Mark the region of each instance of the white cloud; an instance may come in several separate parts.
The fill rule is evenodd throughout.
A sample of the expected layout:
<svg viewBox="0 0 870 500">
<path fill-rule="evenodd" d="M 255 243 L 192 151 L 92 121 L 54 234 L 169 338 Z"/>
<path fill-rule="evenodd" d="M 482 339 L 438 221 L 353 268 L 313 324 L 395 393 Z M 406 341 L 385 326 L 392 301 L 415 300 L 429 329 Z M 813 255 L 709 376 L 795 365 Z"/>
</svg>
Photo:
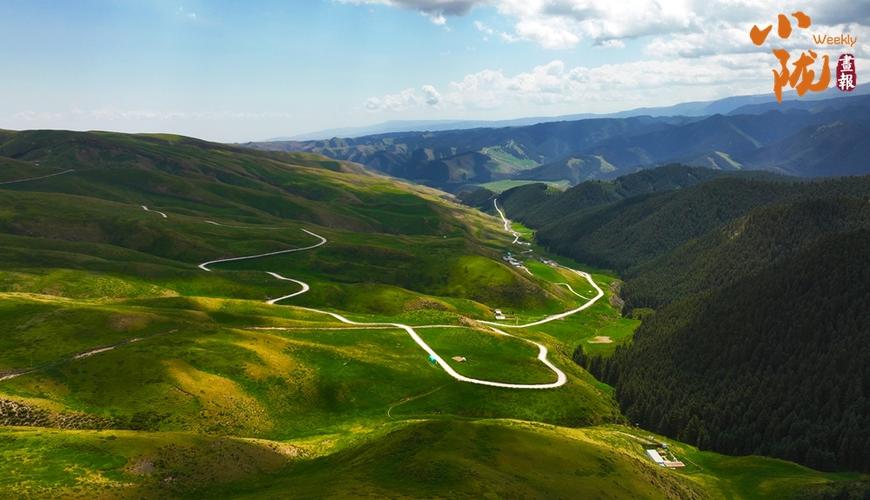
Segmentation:
<svg viewBox="0 0 870 500">
<path fill-rule="evenodd" d="M 448 16 L 461 16 L 467 14 L 474 6 L 490 3 L 489 0 L 337 0 L 341 3 L 360 5 L 375 4 L 418 10 L 429 18 L 435 25 L 446 25 Z"/>
<path fill-rule="evenodd" d="M 447 21 L 446 17 L 442 14 L 428 14 L 429 19 L 431 20 L 433 24 L 440 26 L 442 26 L 446 25 Z"/>
<path fill-rule="evenodd" d="M 424 102 L 428 105 L 432 106 L 436 106 L 440 103 L 442 98 L 441 95 L 434 86 L 430 85 L 424 85 L 421 89 L 424 96 Z"/>
<path fill-rule="evenodd" d="M 535 42 L 546 48 L 557 49 L 573 47 L 584 39 L 599 43 L 614 39 L 633 38 L 650 34 L 689 30 L 698 23 L 698 17 L 691 8 L 689 0 L 656 1 L 640 0 L 500 0 L 497 7 L 499 12 L 515 21 L 515 35 L 522 39 Z"/>
<path fill-rule="evenodd" d="M 716 52 L 716 47 L 741 47 L 748 42 L 748 29 L 755 23 L 775 22 L 777 13 L 803 10 L 814 19 L 813 29 L 849 23 L 866 27 L 870 24 L 870 10 L 865 1 L 841 0 L 721 0 L 426 0 L 337 0 L 344 3 L 361 4 L 378 4 L 418 10 L 438 24 L 444 24 L 450 16 L 465 16 L 477 6 L 491 5 L 513 25 L 513 33 L 501 33 L 500 37 L 506 41 L 526 40 L 549 49 L 564 49 L 573 47 L 585 40 L 604 47 L 620 47 L 628 39 L 657 36 L 656 47 L 683 54 L 691 52 L 678 45 L 695 46 L 698 56 Z M 487 37 L 493 36 L 496 31 L 478 21 L 474 25 Z M 674 46 L 662 46 L 663 38 L 675 37 Z"/>
<path fill-rule="evenodd" d="M 676 57 L 664 60 L 644 60 L 591 67 L 569 67 L 559 60 L 535 67 L 528 71 L 510 75 L 501 70 L 485 69 L 448 84 L 445 91 L 439 95 L 438 103 L 440 108 L 454 114 L 484 110 L 505 110 L 505 115 L 517 115 L 513 110 L 549 110 L 554 114 L 565 114 L 565 109 L 578 109 L 590 112 L 607 112 L 641 106 L 669 104 L 686 101 L 712 99 L 738 94 L 772 92 L 771 68 L 776 64 L 770 53 L 762 51 L 753 53 L 708 55 L 693 57 Z M 401 111 L 419 110 L 426 101 L 423 97 L 411 100 L 406 99 Z M 870 61 L 866 56 L 858 59 L 858 67 L 870 67 Z M 376 103 L 395 100 L 395 95 L 375 99 Z M 397 109 L 397 107 L 377 106 L 378 110 Z M 835 57 L 838 50 L 821 51 Z"/>
<path fill-rule="evenodd" d="M 393 94 L 389 94 L 379 97 L 371 97 L 365 101 L 364 105 L 367 110 L 375 112 L 380 111 L 400 112 L 419 107 L 423 105 L 434 107 L 439 105 L 442 100 L 442 96 L 433 85 L 423 85 L 419 90 L 412 88 L 408 88 Z"/>
<path fill-rule="evenodd" d="M 492 36 L 495 34 L 495 30 L 491 28 L 485 24 L 479 21 L 474 21 L 474 25 L 477 30 L 483 33 L 488 36 Z"/>
<path fill-rule="evenodd" d="M 609 39 L 607 40 L 601 41 L 598 45 L 605 48 L 615 48 L 620 49 L 625 47 L 624 41 L 617 39 Z"/>
<path fill-rule="evenodd" d="M 567 67 L 560 59 L 513 75 L 494 68 L 481 70 L 441 86 L 436 105 L 441 111 L 504 110 L 509 114 L 565 107 L 595 112 L 692 100 L 712 99 L 737 94 L 773 92 L 771 70 L 779 66 L 770 49 L 780 47 L 791 51 L 794 59 L 804 50 L 812 49 L 833 59 L 842 51 L 856 53 L 859 67 L 867 67 L 870 56 L 870 9 L 857 7 L 848 0 L 816 0 L 810 3 L 800 0 L 534 0 L 446 1 L 342 0 L 353 2 L 379 3 L 417 9 L 429 15 L 457 16 L 469 14 L 476 5 L 489 4 L 513 26 L 511 33 L 502 32 L 479 20 L 473 20 L 474 26 L 487 40 L 497 36 L 505 42 L 531 41 L 547 49 L 567 49 L 584 42 L 603 48 L 623 49 L 630 39 L 641 39 L 643 48 L 634 61 L 593 67 Z M 777 14 L 803 10 L 813 18 L 813 25 L 807 30 L 796 28 L 789 40 L 780 40 L 774 31 L 763 47 L 757 47 L 749 40 L 749 30 L 753 24 L 776 23 Z M 428 97 L 414 91 L 410 95 L 400 94 L 371 99 L 369 109 L 410 111 L 432 105 Z M 859 42 L 854 49 L 817 46 L 810 36 L 821 33 L 835 34 L 848 33 L 858 37 Z"/>
</svg>

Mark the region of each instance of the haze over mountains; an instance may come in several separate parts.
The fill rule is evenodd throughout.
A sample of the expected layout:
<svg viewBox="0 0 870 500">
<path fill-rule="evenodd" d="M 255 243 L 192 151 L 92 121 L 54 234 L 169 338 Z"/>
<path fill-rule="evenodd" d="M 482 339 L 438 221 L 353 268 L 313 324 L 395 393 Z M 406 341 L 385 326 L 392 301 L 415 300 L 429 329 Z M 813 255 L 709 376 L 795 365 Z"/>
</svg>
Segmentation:
<svg viewBox="0 0 870 500">
<path fill-rule="evenodd" d="M 524 117 L 520 118 L 501 120 L 396 120 L 365 126 L 337 128 L 311 132 L 288 137 L 271 138 L 259 142 L 301 141 L 324 140 L 334 138 L 344 138 L 417 131 L 439 131 L 478 128 L 494 128 L 524 126 L 550 122 L 598 118 L 623 118 L 635 116 L 704 116 L 718 113 L 727 114 L 742 107 L 763 104 L 772 105 L 777 102 L 772 94 L 736 96 L 708 101 L 700 101 L 681 103 L 669 106 L 645 107 L 610 113 L 585 113 L 551 116 Z M 808 94 L 798 97 L 794 91 L 785 92 L 783 96 L 783 104 L 778 106 L 787 106 L 797 101 L 819 100 L 842 97 L 842 93 L 832 88 L 822 92 Z M 870 87 L 860 84 L 852 94 L 856 95 L 870 93 Z"/>
<path fill-rule="evenodd" d="M 470 184 L 481 184 L 501 180 L 534 180 L 574 184 L 589 179 L 611 179 L 649 167 L 675 162 L 724 170 L 762 169 L 803 177 L 855 175 L 867 172 L 863 159 L 870 152 L 866 141 L 870 101 L 865 84 L 856 95 L 816 100 L 785 101 L 782 106 L 762 97 L 733 98 L 709 103 L 689 103 L 672 107 L 660 116 L 643 115 L 620 118 L 592 118 L 507 127 L 421 132 L 399 132 L 345 139 L 340 138 L 318 141 L 283 141 L 245 144 L 249 147 L 265 150 L 314 152 L 337 159 L 353 161 L 389 175 L 453 191 L 460 190 Z"/>
</svg>

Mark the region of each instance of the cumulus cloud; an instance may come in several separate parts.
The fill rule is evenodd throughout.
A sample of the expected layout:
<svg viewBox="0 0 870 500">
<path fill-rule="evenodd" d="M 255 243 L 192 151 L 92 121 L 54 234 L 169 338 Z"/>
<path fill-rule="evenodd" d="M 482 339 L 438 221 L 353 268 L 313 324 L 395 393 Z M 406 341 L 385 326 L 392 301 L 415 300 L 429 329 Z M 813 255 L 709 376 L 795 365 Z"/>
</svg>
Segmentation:
<svg viewBox="0 0 870 500">
<path fill-rule="evenodd" d="M 604 47 L 621 47 L 625 40 L 642 37 L 659 37 L 657 44 L 673 53 L 688 53 L 679 44 L 707 47 L 698 50 L 698 55 L 704 55 L 722 42 L 730 46 L 745 44 L 745 35 L 752 24 L 776 20 L 777 13 L 804 10 L 813 17 L 815 28 L 849 24 L 867 27 L 870 23 L 870 11 L 865 2 L 848 0 L 815 0 L 809 3 L 804 0 L 509 0 L 338 0 L 344 3 L 361 4 L 378 4 L 418 10 L 438 24 L 445 24 L 449 17 L 466 15 L 478 6 L 491 5 L 513 25 L 513 33 L 500 33 L 500 38 L 506 41 L 526 40 L 549 49 L 564 49 L 573 47 L 585 40 Z M 493 36 L 496 31 L 478 21 L 475 25 L 487 38 Z M 661 37 L 676 37 L 674 47 L 663 47 Z M 743 40 L 737 40 L 737 33 L 743 33 Z"/>
<path fill-rule="evenodd" d="M 648 59 L 590 67 L 580 66 L 570 67 L 560 60 L 554 60 L 521 73 L 509 74 L 497 69 L 484 69 L 449 83 L 438 97 L 438 105 L 443 109 L 453 112 L 502 109 L 550 109 L 555 113 L 580 107 L 589 112 L 606 112 L 642 106 L 663 104 L 662 96 L 673 96 L 672 101 L 703 100 L 738 94 L 772 92 L 771 68 L 775 63 L 767 51 L 753 53 L 708 55 L 695 57 L 676 57 L 665 60 Z M 433 104 L 426 99 L 419 97 L 415 99 L 405 99 L 401 111 L 420 109 L 423 104 Z M 870 61 L 867 54 L 858 58 L 858 66 L 870 68 Z M 372 99 L 380 103 L 396 101 L 395 95 Z M 839 49 L 830 49 L 819 52 L 835 57 Z M 379 106 L 374 109 L 392 109 L 387 106 Z"/>
<path fill-rule="evenodd" d="M 400 112 L 419 107 L 423 105 L 436 106 L 441 102 L 442 96 L 433 85 L 423 85 L 419 91 L 413 88 L 408 88 L 396 93 L 386 95 L 379 97 L 370 97 L 364 104 L 365 108 L 370 111 L 385 111 Z"/>
<path fill-rule="evenodd" d="M 546 48 L 557 49 L 573 47 L 585 38 L 599 43 L 614 39 L 633 38 L 656 33 L 686 31 L 697 25 L 698 19 L 687 0 L 660 2 L 645 0 L 623 0 L 618 2 L 610 0 L 501 0 L 497 7 L 499 12 L 515 21 L 515 35 L 522 39 L 535 42 Z"/>
<path fill-rule="evenodd" d="M 441 95 L 434 86 L 430 85 L 424 85 L 421 89 L 424 97 L 424 101 L 427 105 L 432 106 L 437 106 L 441 101 Z"/>
<path fill-rule="evenodd" d="M 729 47 L 746 45 L 748 41 L 747 33 L 752 24 L 775 21 L 777 13 L 804 10 L 814 18 L 814 27 L 827 27 L 847 23 L 867 25 L 870 20 L 870 9 L 855 7 L 856 2 L 845 0 L 822 0 L 809 3 L 790 0 L 673 0 L 669 1 L 627 0 L 616 2 L 609 0 L 500 0 L 497 7 L 500 13 L 514 20 L 516 36 L 548 48 L 571 48 L 584 39 L 599 45 L 611 46 L 619 41 L 647 36 L 654 37 L 676 38 L 678 42 L 702 47 L 697 55 L 721 51 L 723 42 Z"/>
<path fill-rule="evenodd" d="M 477 109 L 535 109 L 573 105 L 593 112 L 662 103 L 662 95 L 673 96 L 672 101 L 711 99 L 729 95 L 772 91 L 771 70 L 779 66 L 770 49 L 785 48 L 795 57 L 809 48 L 834 60 L 843 50 L 856 53 L 859 67 L 867 67 L 870 52 L 870 10 L 849 0 L 724 0 L 510 0 L 454 1 L 344 0 L 356 3 L 377 3 L 416 9 L 428 15 L 453 16 L 466 15 L 479 5 L 489 5 L 512 26 L 506 33 L 476 19 L 473 26 L 487 39 L 498 38 L 506 42 L 530 41 L 548 49 L 566 49 L 584 42 L 605 49 L 623 49 L 629 40 L 638 39 L 641 48 L 634 61 L 593 67 L 569 67 L 558 59 L 516 74 L 508 74 L 496 68 L 484 69 L 440 86 L 431 94 L 412 90 L 369 100 L 368 109 L 404 111 L 431 105 L 443 110 L 467 111 Z M 777 14 L 803 10 L 814 19 L 810 29 L 795 29 L 790 39 L 781 40 L 774 31 L 762 48 L 751 43 L 748 33 L 752 24 L 776 23 Z M 812 34 L 848 34 L 859 37 L 855 48 L 820 47 L 812 41 Z"/>
<path fill-rule="evenodd" d="M 447 21 L 447 17 L 466 15 L 474 6 L 490 3 L 488 0 L 338 0 L 342 3 L 361 5 L 364 4 L 376 4 L 417 10 L 423 13 L 434 23 L 438 25 L 444 25 Z"/>
</svg>

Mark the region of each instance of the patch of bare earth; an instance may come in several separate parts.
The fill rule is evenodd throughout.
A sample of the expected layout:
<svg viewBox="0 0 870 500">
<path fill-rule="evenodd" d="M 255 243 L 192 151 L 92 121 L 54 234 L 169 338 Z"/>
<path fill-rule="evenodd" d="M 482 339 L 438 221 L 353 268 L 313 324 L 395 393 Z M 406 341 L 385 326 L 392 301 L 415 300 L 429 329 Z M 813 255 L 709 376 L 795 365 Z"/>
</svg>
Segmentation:
<svg viewBox="0 0 870 500">
<path fill-rule="evenodd" d="M 587 343 L 594 344 L 609 344 L 613 343 L 613 340 L 608 336 L 597 336 L 587 341 Z"/>
</svg>

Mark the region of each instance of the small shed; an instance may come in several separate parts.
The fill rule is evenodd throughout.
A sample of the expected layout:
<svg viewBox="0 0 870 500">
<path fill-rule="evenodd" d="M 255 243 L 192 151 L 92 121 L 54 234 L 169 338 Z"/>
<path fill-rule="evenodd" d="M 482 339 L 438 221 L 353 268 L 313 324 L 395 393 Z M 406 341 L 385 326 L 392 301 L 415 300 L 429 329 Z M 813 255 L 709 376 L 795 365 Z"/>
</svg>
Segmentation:
<svg viewBox="0 0 870 500">
<path fill-rule="evenodd" d="M 663 466 L 665 465 L 665 461 L 661 455 L 659 454 L 657 450 L 653 449 L 647 449 L 646 452 L 650 457 L 653 461 L 659 465 Z"/>
</svg>

